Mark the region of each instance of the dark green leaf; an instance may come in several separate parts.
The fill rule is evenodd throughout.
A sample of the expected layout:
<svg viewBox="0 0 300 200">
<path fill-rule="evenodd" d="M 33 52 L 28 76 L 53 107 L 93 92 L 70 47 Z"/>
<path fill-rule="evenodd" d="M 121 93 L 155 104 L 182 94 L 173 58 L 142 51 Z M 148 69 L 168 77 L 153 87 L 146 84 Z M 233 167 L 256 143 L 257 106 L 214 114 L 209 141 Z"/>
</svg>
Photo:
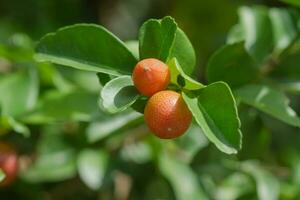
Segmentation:
<svg viewBox="0 0 300 200">
<path fill-rule="evenodd" d="M 79 153 L 77 162 L 79 175 L 82 181 L 90 188 L 94 190 L 96 190 L 100 188 L 102 184 L 106 170 L 107 166 L 108 159 L 108 155 L 106 152 L 102 151 L 98 151 L 90 149 L 86 149 L 84 150 L 83 150 Z"/>
<path fill-rule="evenodd" d="M 55 33 L 48 34 L 41 39 L 37 46 L 36 51 L 37 52 L 36 57 L 38 61 L 49 61 L 58 64 L 76 68 L 78 69 L 99 72 L 115 75 L 127 74 L 131 74 L 134 67 L 137 61 L 130 51 L 126 47 L 124 43 L 111 33 L 101 26 L 89 24 L 78 24 L 76 25 L 70 26 L 60 29 Z"/>
<path fill-rule="evenodd" d="M 136 89 L 133 84 L 133 82 L 131 76 L 121 76 L 119 77 L 114 79 L 107 83 L 102 90 L 100 96 L 100 107 L 104 108 L 107 112 L 114 113 L 123 111 L 129 107 L 138 99 L 139 95 L 138 91 Z"/>
<path fill-rule="evenodd" d="M 35 69 L 29 69 L 22 71 L 3 77 L 0 81 L 0 104 L 2 108 L 2 115 L 17 117 L 32 109 L 35 105 L 37 99 L 38 93 L 38 78 Z"/>
<path fill-rule="evenodd" d="M 258 75 L 258 69 L 254 61 L 244 49 L 244 42 L 239 43 L 231 44 L 226 45 L 216 52 L 210 59 L 208 63 L 207 71 L 206 76 L 207 74 L 207 79 L 210 83 L 218 81 L 223 81 L 227 82 L 230 86 L 239 86 L 248 83 L 257 79 Z"/>
<path fill-rule="evenodd" d="M 101 86 L 105 86 L 105 84 L 109 82 L 112 78 L 111 79 L 111 75 L 99 72 L 98 71 L 97 75 L 99 82 Z"/>
<path fill-rule="evenodd" d="M 283 93 L 278 90 L 273 89 L 267 86 L 257 85 L 248 85 L 236 90 L 235 93 L 238 99 L 245 103 L 254 107 L 261 111 L 262 111 L 288 124 L 295 126 L 300 127 L 300 119 L 297 115 L 295 111 L 288 105 L 289 101 Z"/>
<path fill-rule="evenodd" d="M 255 60 L 259 62 L 263 62 L 268 56 L 271 52 L 273 45 L 272 30 L 267 8 L 259 6 L 254 7 L 241 7 L 239 10 L 240 23 L 244 33 L 245 39 L 245 45 L 250 54 Z"/>
<path fill-rule="evenodd" d="M 167 63 L 169 67 L 171 75 L 171 83 L 173 83 L 183 87 L 184 88 L 188 90 L 196 90 L 204 87 L 204 85 L 203 85 L 190 77 L 187 75 L 185 73 L 178 62 L 179 61 L 175 58 L 172 59 L 168 61 L 170 62 Z M 183 83 L 180 84 L 178 81 L 178 78 L 181 77 Z M 182 84 L 184 85 L 181 85 Z"/>
<path fill-rule="evenodd" d="M 283 2 L 293 5 L 300 7 L 300 1 L 298 0 L 280 0 Z"/>
<path fill-rule="evenodd" d="M 188 106 L 192 113 L 196 121 L 202 129 L 204 134 L 208 137 L 208 139 L 216 145 L 222 152 L 230 154 L 235 153 L 241 148 L 241 139 L 240 122 L 238 117 L 237 110 L 233 96 L 229 87 L 225 83 L 221 82 L 217 82 L 210 85 L 205 88 L 200 90 L 196 95 L 192 94 L 183 93 L 183 97 Z"/>
<path fill-rule="evenodd" d="M 177 25 L 172 17 L 166 17 L 160 20 L 151 19 L 145 22 L 140 29 L 139 38 L 139 50 L 141 59 L 150 58 L 156 58 L 161 60 L 165 62 L 169 56 L 171 48 L 174 42 L 176 34 Z"/>
</svg>

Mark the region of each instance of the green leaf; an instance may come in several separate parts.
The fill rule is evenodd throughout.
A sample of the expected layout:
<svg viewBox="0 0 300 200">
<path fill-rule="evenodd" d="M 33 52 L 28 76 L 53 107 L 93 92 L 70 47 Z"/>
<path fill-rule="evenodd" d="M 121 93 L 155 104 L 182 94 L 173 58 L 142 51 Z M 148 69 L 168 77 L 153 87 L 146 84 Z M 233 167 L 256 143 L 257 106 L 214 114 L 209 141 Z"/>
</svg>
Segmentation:
<svg viewBox="0 0 300 200">
<path fill-rule="evenodd" d="M 108 82 L 104 87 L 101 92 L 100 97 L 100 107 L 102 107 L 107 111 L 111 113 L 114 113 L 123 111 L 129 107 L 138 99 L 139 95 L 138 91 L 136 89 L 133 84 L 133 82 L 131 76 L 120 76 Z"/>
<path fill-rule="evenodd" d="M 139 59 L 139 41 L 135 40 L 130 40 L 132 41 L 126 41 L 125 44 L 126 46 L 131 52 L 135 57 L 138 61 Z"/>
<path fill-rule="evenodd" d="M 188 38 L 183 31 L 179 28 L 177 28 L 175 39 L 175 40 L 169 54 L 169 59 L 171 59 L 175 57 L 181 66 L 184 73 L 188 75 L 191 75 L 194 71 L 194 70 L 196 63 L 196 54 L 194 49 L 191 43 Z"/>
<path fill-rule="evenodd" d="M 271 174 L 271 173 L 267 171 L 256 162 L 254 161 L 248 161 L 241 164 L 241 169 L 245 172 L 251 175 L 255 179 L 258 197 L 261 200 L 275 200 L 279 199 L 280 184 L 276 177 Z"/>
<path fill-rule="evenodd" d="M 228 83 L 232 87 L 241 85 L 246 84 L 257 79 L 258 75 L 258 69 L 255 62 L 253 60 L 245 50 L 244 47 L 244 42 L 239 43 L 231 44 L 226 45 L 220 49 L 215 53 L 213 55 L 209 60 L 207 70 L 207 79 L 210 83 L 218 81 L 224 81 Z"/>
<path fill-rule="evenodd" d="M 8 116 L 0 116 L 0 125 L 1 129 L 6 130 L 12 130 L 23 135 L 25 137 L 29 137 L 30 135 L 30 131 L 28 127 L 21 123 L 17 121 L 12 117 Z"/>
<path fill-rule="evenodd" d="M 299 0 L 279 0 L 281 1 L 292 5 L 300 7 L 300 3 Z"/>
<path fill-rule="evenodd" d="M 247 85 L 235 91 L 237 98 L 244 103 L 252 106 L 263 112 L 264 112 L 290 125 L 300 127 L 300 119 L 297 115 L 295 111 L 289 106 L 289 102 L 286 96 L 281 92 L 277 90 L 271 88 L 267 86 L 257 85 Z"/>
<path fill-rule="evenodd" d="M 254 184 L 250 177 L 247 175 L 243 173 L 239 172 L 236 172 L 231 175 L 222 181 L 216 192 L 216 199 L 219 200 L 227 200 L 238 199 L 244 195 L 251 193 L 255 190 Z"/>
<path fill-rule="evenodd" d="M 216 145 L 218 149 L 225 153 L 230 154 L 236 153 L 241 147 L 241 138 L 240 123 L 234 98 L 228 85 L 222 82 L 217 82 L 210 85 L 205 88 L 200 90 L 195 94 L 191 94 L 183 93 L 183 97 L 188 106 L 192 113 L 196 121 L 210 141 Z"/>
<path fill-rule="evenodd" d="M 78 24 L 76 25 L 69 26 L 59 29 L 57 32 L 48 34 L 41 39 L 36 48 L 36 59 L 39 61 L 49 61 L 58 64 L 76 68 L 81 70 L 85 70 L 105 73 L 113 75 L 131 74 L 134 67 L 137 61 L 130 51 L 126 47 L 124 43 L 111 33 L 101 26 L 90 24 Z"/>
<path fill-rule="evenodd" d="M 105 84 L 112 80 L 112 79 L 111 75 L 103 73 L 98 72 L 97 74 L 98 80 L 100 84 L 102 87 L 106 85 Z"/>
<path fill-rule="evenodd" d="M 108 116 L 103 119 L 102 118 L 98 121 L 95 121 L 90 124 L 87 129 L 87 137 L 89 142 L 94 142 L 98 141 L 111 134 L 117 131 L 126 125 L 131 122 L 139 119 L 142 117 L 140 113 L 129 111 L 131 112 L 123 112 L 116 115 L 110 116 Z"/>
<path fill-rule="evenodd" d="M 2 170 L 1 168 L 0 171 L 0 183 L 4 180 L 6 175 L 5 174 Z"/>
<path fill-rule="evenodd" d="M 159 159 L 159 168 L 162 174 L 170 183 L 172 187 L 176 197 L 176 199 L 181 200 L 183 200 L 208 199 L 202 189 L 196 177 L 198 177 L 196 175 L 189 166 L 183 163 L 179 160 L 177 160 L 170 155 L 168 155 L 165 153 L 161 152 Z"/>
<path fill-rule="evenodd" d="M 227 36 L 227 44 L 232 44 L 241 42 L 245 40 L 245 34 L 243 29 L 241 25 L 239 24 L 237 24 L 233 26 L 230 30 Z"/>
<path fill-rule="evenodd" d="M 256 61 L 260 63 L 264 61 L 268 56 L 271 52 L 273 45 L 272 31 L 271 24 L 268 14 L 268 9 L 264 7 L 260 6 L 254 7 L 241 7 L 239 10 L 240 23 L 244 33 L 245 39 L 245 46 L 246 48 Z"/>
<path fill-rule="evenodd" d="M 189 90 L 196 90 L 200 89 L 204 87 L 205 86 L 190 77 L 187 75 L 185 73 L 182 69 L 176 58 L 172 58 L 174 59 L 169 60 L 167 64 L 169 67 L 171 75 L 171 83 L 181 86 L 186 89 Z M 180 75 L 183 79 L 183 83 L 178 83 L 179 81 Z"/>
<path fill-rule="evenodd" d="M 82 181 L 90 188 L 94 190 L 96 190 L 100 188 L 103 182 L 104 176 L 106 171 L 108 160 L 108 155 L 106 152 L 102 151 L 98 151 L 90 149 L 84 149 L 86 150 L 82 150 L 79 154 L 77 163 L 78 167 L 79 175 Z"/>
<path fill-rule="evenodd" d="M 270 9 L 269 14 L 271 21 L 273 30 L 274 40 L 274 46 L 275 44 L 274 50 L 274 54 L 278 55 L 293 43 L 296 38 L 298 33 L 297 26 L 291 14 L 285 9 L 274 8 Z"/>
<path fill-rule="evenodd" d="M 174 140 L 174 141 L 184 155 L 183 156 L 188 163 L 190 163 L 194 157 L 198 152 L 209 144 L 209 142 L 203 133 L 203 132 L 199 126 L 196 122 L 192 122 L 192 123 L 186 133 L 180 137 Z"/>
<path fill-rule="evenodd" d="M 151 19 L 145 22 L 140 29 L 139 38 L 139 45 L 140 59 L 151 58 L 155 58 L 159 59 L 164 62 L 166 61 L 169 56 L 171 48 L 174 42 L 175 37 L 177 28 L 177 25 L 173 18 L 169 17 L 166 17 L 160 20 Z"/>
<path fill-rule="evenodd" d="M 49 123 L 65 121 L 71 120 L 80 121 L 89 121 L 93 116 L 97 114 L 97 96 L 93 94 L 87 93 L 88 92 L 77 90 L 79 91 L 71 91 L 66 93 L 62 93 L 57 91 L 48 91 L 40 100 L 37 106 L 33 111 L 22 118 L 23 122 L 36 124 L 45 123 Z"/>
<path fill-rule="evenodd" d="M 0 95 L 0 104 L 2 108 L 2 115 L 17 117 L 32 109 L 35 105 L 38 95 L 38 78 L 35 70 L 30 68 L 30 69 L 22 71 L 12 74 L 6 76 L 0 79 Z"/>
<path fill-rule="evenodd" d="M 72 178 L 76 175 L 76 154 L 75 149 L 72 148 L 70 144 L 67 143 L 66 139 L 62 133 L 61 127 L 60 128 L 58 124 L 49 126 L 41 130 L 41 134 L 36 147 L 37 149 L 35 156 L 36 158 L 27 170 L 22 171 L 21 177 L 30 182 L 54 182 L 61 181 Z"/>
</svg>

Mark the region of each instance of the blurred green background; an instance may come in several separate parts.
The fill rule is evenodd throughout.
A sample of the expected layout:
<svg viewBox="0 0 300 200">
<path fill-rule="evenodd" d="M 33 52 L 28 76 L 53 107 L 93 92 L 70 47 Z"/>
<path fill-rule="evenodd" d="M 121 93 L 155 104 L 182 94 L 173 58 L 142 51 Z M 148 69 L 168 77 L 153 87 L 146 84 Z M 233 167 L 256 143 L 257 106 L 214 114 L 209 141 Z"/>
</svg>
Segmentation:
<svg viewBox="0 0 300 200">
<path fill-rule="evenodd" d="M 8 95 L 10 89 L 1 89 L 1 81 L 13 74 L 20 74 L 23 78 L 12 87 L 17 94 L 22 84 L 29 83 L 24 79 L 32 75 L 22 74 L 25 68 L 35 68 L 37 72 L 39 93 L 34 111 L 24 120 L 2 117 L 0 125 L 0 139 L 13 145 L 19 154 L 20 170 L 19 177 L 11 186 L 0 188 L 0 199 L 43 199 L 47 200 L 78 199 L 115 199 L 119 200 L 132 199 L 178 199 L 182 200 L 215 199 L 221 200 L 242 199 L 300 199 L 300 131 L 246 106 L 239 106 L 243 132 L 243 148 L 238 155 L 230 156 L 221 153 L 201 134 L 198 128 L 192 126 L 187 135 L 174 141 L 162 142 L 152 136 L 144 125 L 141 116 L 131 111 L 115 115 L 108 115 L 97 109 L 97 97 L 100 87 L 95 74 L 47 64 L 36 64 L 32 58 L 34 45 L 44 34 L 54 31 L 61 27 L 77 23 L 94 23 L 102 25 L 125 41 L 137 39 L 138 31 L 143 22 L 150 18 L 160 18 L 167 15 L 172 15 L 191 40 L 197 55 L 197 70 L 194 77 L 206 84 L 204 73 L 209 56 L 225 43 L 228 31 L 238 22 L 237 9 L 241 6 L 264 5 L 270 7 L 289 7 L 289 5 L 273 0 L 139 0 L 0 0 L 0 96 Z M 300 108 L 300 95 L 290 94 L 291 104 L 299 114 Z M 176 159 L 162 153 L 161 149 L 167 149 Z"/>
</svg>

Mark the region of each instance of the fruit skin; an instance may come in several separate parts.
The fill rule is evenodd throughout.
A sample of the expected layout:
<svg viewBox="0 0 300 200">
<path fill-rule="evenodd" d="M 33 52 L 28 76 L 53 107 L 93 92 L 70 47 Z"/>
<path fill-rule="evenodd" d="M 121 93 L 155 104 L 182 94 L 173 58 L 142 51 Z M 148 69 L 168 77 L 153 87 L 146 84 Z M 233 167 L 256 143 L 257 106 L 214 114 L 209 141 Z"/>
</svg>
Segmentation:
<svg viewBox="0 0 300 200">
<path fill-rule="evenodd" d="M 180 94 L 174 91 L 167 90 L 165 91 L 161 91 L 153 95 L 149 100 L 146 105 L 144 112 L 145 121 L 149 128 L 154 134 L 160 138 L 165 139 L 169 139 L 178 137 L 185 133 L 191 123 L 192 119 L 192 115 L 185 102 Z"/>
<path fill-rule="evenodd" d="M 132 77 L 133 79 L 134 84 L 138 91 L 142 94 L 149 97 L 158 92 L 166 89 L 170 81 L 170 71 L 168 66 L 164 63 L 157 59 L 152 58 L 148 58 L 142 60 L 138 62 L 134 69 Z"/>
<path fill-rule="evenodd" d="M 14 181 L 17 176 L 18 170 L 18 158 L 17 154 L 15 150 L 11 145 L 7 143 L 1 142 L 0 145 L 0 166 L 1 170 L 5 173 L 6 176 L 3 181 L 0 182 L 0 185 L 1 187 L 8 186 Z"/>
</svg>

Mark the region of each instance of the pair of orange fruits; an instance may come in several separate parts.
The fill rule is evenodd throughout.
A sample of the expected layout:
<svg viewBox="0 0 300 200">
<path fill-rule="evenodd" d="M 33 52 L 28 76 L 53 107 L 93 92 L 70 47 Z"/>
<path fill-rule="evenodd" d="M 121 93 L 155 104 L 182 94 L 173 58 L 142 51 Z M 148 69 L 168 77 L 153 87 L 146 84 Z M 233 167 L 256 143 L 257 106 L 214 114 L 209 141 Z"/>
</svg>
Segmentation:
<svg viewBox="0 0 300 200">
<path fill-rule="evenodd" d="M 168 66 L 164 63 L 157 59 L 152 58 L 148 58 L 142 60 L 138 62 L 134 69 L 132 77 L 135 86 L 140 93 L 146 96 L 150 97 L 145 107 L 144 112 L 145 121 L 149 128 L 154 134 L 160 138 L 165 139 L 169 139 L 178 137 L 185 133 L 189 126 L 192 120 L 192 115 L 181 95 L 181 94 L 171 90 L 166 90 L 170 82 L 170 71 Z"/>
</svg>

